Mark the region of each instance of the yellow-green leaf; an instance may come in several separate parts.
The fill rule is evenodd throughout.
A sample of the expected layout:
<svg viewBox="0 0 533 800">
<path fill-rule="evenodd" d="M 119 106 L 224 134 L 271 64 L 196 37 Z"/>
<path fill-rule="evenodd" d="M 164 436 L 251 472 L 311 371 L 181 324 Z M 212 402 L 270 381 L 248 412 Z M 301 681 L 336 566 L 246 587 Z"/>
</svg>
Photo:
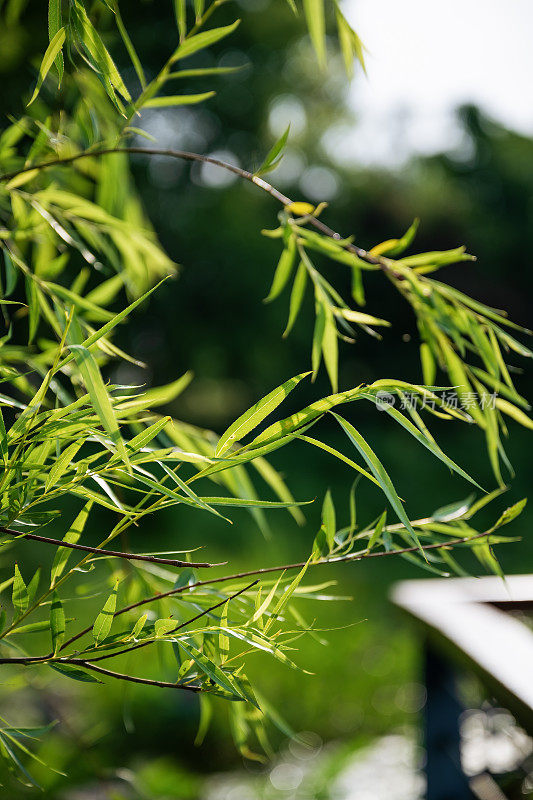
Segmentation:
<svg viewBox="0 0 533 800">
<path fill-rule="evenodd" d="M 288 395 L 310 372 L 306 372 L 293 377 L 261 399 L 237 419 L 222 435 L 216 447 L 215 454 L 218 457 L 228 450 L 233 444 L 251 431 L 267 417 L 271 412 L 275 410 Z"/>
<path fill-rule="evenodd" d="M 93 640 L 97 646 L 109 635 L 116 609 L 118 589 L 118 579 L 113 589 L 96 619 L 92 629 Z"/>
<path fill-rule="evenodd" d="M 59 54 L 63 46 L 65 39 L 65 31 L 64 27 L 61 27 L 50 42 L 45 52 L 40 66 L 38 79 L 34 91 L 30 100 L 28 106 L 32 104 L 38 95 L 43 82 Z"/>
</svg>

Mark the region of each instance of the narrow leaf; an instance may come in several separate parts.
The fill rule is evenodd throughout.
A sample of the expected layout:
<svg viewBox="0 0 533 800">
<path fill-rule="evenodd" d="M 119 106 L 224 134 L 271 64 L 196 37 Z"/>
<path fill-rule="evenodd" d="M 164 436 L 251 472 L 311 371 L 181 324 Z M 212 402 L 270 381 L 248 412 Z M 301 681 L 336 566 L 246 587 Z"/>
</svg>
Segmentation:
<svg viewBox="0 0 533 800">
<path fill-rule="evenodd" d="M 266 418 L 269 414 L 277 408 L 289 394 L 309 372 L 305 372 L 293 377 L 261 399 L 243 414 L 222 434 L 215 451 L 215 456 L 219 456 L 225 452 L 237 441 L 244 437 Z"/>
<path fill-rule="evenodd" d="M 112 626 L 113 619 L 116 609 L 118 589 L 118 579 L 113 589 L 96 619 L 92 629 L 93 639 L 96 645 L 103 641 L 108 636 Z"/>
</svg>

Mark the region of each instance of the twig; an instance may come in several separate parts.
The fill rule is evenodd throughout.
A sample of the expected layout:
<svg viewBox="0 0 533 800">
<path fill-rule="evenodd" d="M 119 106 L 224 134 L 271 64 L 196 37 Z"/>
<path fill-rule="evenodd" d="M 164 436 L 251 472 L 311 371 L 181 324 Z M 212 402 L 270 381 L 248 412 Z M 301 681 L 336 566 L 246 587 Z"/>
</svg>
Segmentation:
<svg viewBox="0 0 533 800">
<path fill-rule="evenodd" d="M 258 583 L 257 579 L 247 586 L 227 597 L 193 617 L 170 630 L 165 635 L 173 634 L 204 616 L 208 614 L 244 593 Z M 93 663 L 128 653 L 146 646 L 155 642 L 160 641 L 160 639 L 151 639 L 151 640 L 133 645 L 120 651 L 102 655 L 95 658 L 87 659 L 88 663 Z"/>
<path fill-rule="evenodd" d="M 131 560 L 143 561 L 152 563 L 170 565 L 176 567 L 206 568 L 218 566 L 222 566 L 228 562 L 223 562 L 215 564 L 206 562 L 192 562 L 173 559 L 161 558 L 154 556 L 136 554 L 125 552 L 115 551 L 92 547 L 75 543 L 71 543 L 39 535 L 11 530 L 0 526 L 0 532 L 18 538 L 24 538 L 46 543 L 59 547 L 64 547 L 105 556 L 116 557 Z"/>
<path fill-rule="evenodd" d="M 116 672 L 94 665 L 83 659 L 74 658 L 52 659 L 48 659 L 40 657 L 15 657 L 11 658 L 0 658 L 0 664 L 14 664 L 29 665 L 37 663 L 45 663 L 63 665 L 70 665 L 79 666 L 108 676 L 116 679 L 153 686 L 161 688 L 170 688 L 181 689 L 196 692 L 204 691 L 199 686 L 167 682 L 138 677 Z"/>
<path fill-rule="evenodd" d="M 156 602 L 162 599 L 182 593 L 189 589 L 254 576 L 303 568 L 308 561 L 300 561 L 295 563 L 262 568 L 199 581 L 192 585 L 188 585 L 166 591 L 138 601 L 122 608 L 115 613 L 115 617 L 152 602 Z M 309 563 L 310 567 L 329 564 L 364 560 L 362 559 L 396 555 L 423 550 L 446 548 L 467 543 L 491 535 L 485 531 L 470 537 L 464 537 L 450 540 L 446 542 L 409 547 L 388 551 L 364 552 L 331 558 L 322 559 Z M 61 650 L 91 631 L 91 625 L 63 643 Z"/>
<path fill-rule="evenodd" d="M 70 164 L 78 160 L 89 157 L 95 157 L 117 153 L 122 153 L 163 156 L 180 159 L 191 162 L 208 163 L 231 172 L 239 177 L 252 183 L 267 193 L 284 206 L 290 205 L 292 200 L 262 178 L 246 170 L 213 157 L 181 150 L 137 147 L 123 147 L 121 148 L 106 148 L 83 152 L 70 156 L 56 159 L 25 167 L 0 176 L 0 182 L 8 181 L 22 174 L 51 167 Z M 367 251 L 351 243 L 346 242 L 340 234 L 315 217 L 309 215 L 308 220 L 310 224 L 326 236 L 335 240 L 346 250 L 354 254 L 363 261 L 376 266 L 389 273 L 394 273 L 391 260 L 381 256 L 374 256 Z"/>
<path fill-rule="evenodd" d="M 203 691 L 201 687 L 194 685 L 167 682 L 138 677 L 112 671 L 105 668 L 94 665 L 82 659 L 68 659 L 58 663 L 65 663 L 83 667 L 115 679 L 162 688 L 182 689 L 196 693 Z"/>
</svg>

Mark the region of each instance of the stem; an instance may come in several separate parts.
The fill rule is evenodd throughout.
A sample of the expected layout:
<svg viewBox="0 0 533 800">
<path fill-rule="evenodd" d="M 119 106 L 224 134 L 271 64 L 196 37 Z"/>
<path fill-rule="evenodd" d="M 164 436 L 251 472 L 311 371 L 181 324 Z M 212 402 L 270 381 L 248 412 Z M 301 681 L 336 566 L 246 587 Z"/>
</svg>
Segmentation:
<svg viewBox="0 0 533 800">
<path fill-rule="evenodd" d="M 83 158 L 94 157 L 119 153 L 166 156 L 191 162 L 208 163 L 226 170 L 251 183 L 263 190 L 285 207 L 291 204 L 292 200 L 262 178 L 248 171 L 210 156 L 180 150 L 136 147 L 123 147 L 121 148 L 106 148 L 83 152 L 70 156 L 56 159 L 23 168 L 0 176 L 0 181 L 7 181 L 27 172 L 45 169 L 54 166 L 67 165 Z M 363 261 L 376 266 L 387 272 L 395 273 L 392 267 L 394 262 L 382 256 L 374 256 L 353 244 L 344 242 L 342 236 L 317 218 L 309 216 L 308 220 L 310 224 L 326 236 L 339 242 L 344 249 L 354 254 Z"/>
<path fill-rule="evenodd" d="M 206 562 L 192 562 L 173 559 L 161 558 L 155 556 L 135 554 L 124 552 L 108 550 L 75 543 L 71 543 L 55 539 L 34 534 L 17 532 L 0 526 L 0 532 L 18 538 L 24 538 L 50 544 L 59 547 L 65 547 L 95 554 L 132 560 L 136 560 L 159 564 L 165 564 L 177 567 L 205 568 L 224 565 L 222 563 L 218 564 L 214 564 Z"/>
<path fill-rule="evenodd" d="M 244 593 L 258 583 L 258 579 L 233 594 L 201 612 L 188 620 L 178 625 L 173 629 L 164 634 L 169 635 L 175 633 L 192 623 L 196 621 Z M 87 659 L 87 662 L 93 663 L 128 653 L 146 646 L 160 640 L 161 639 L 150 639 L 149 641 L 141 642 L 119 651 L 106 654 L 95 658 Z"/>
<path fill-rule="evenodd" d="M 89 663 L 82 659 L 68 659 L 60 662 L 83 667 L 115 679 L 152 686 L 160 688 L 169 688 L 186 690 L 196 693 L 203 691 L 199 686 L 159 681 L 150 679 L 142 678 L 112 671 Z"/>
<path fill-rule="evenodd" d="M 116 679 L 162 688 L 170 688 L 188 690 L 196 693 L 202 691 L 202 688 L 198 686 L 160 681 L 138 677 L 116 672 L 94 665 L 82 659 L 72 658 L 66 659 L 53 659 L 59 664 L 73 665 L 82 667 Z M 0 664 L 15 664 L 26 665 L 43 662 L 43 658 L 31 658 L 16 657 L 12 658 L 0 658 Z M 50 658 L 49 661 L 54 661 Z"/>
<path fill-rule="evenodd" d="M 262 568 L 199 581 L 191 586 L 185 586 L 169 590 L 138 601 L 122 608 L 114 614 L 114 618 L 151 602 L 156 602 L 165 598 L 179 594 L 193 588 L 250 577 L 289 570 L 300 569 L 307 565 L 307 560 L 294 563 Z M 310 567 L 335 563 L 358 561 L 369 558 L 381 557 L 450 547 L 461 545 L 483 537 L 488 537 L 490 533 L 482 532 L 473 536 L 454 539 L 445 542 L 414 546 L 388 551 L 362 552 L 318 560 L 309 564 Z M 62 644 L 61 650 L 91 631 L 91 625 Z"/>
</svg>

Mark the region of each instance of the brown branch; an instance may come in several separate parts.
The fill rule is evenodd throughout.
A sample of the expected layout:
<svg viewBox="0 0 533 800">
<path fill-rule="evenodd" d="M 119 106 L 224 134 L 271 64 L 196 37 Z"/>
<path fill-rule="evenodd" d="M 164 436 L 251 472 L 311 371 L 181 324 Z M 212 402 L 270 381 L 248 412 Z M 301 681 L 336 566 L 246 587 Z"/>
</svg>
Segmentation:
<svg viewBox="0 0 533 800">
<path fill-rule="evenodd" d="M 27 665 L 39 663 L 47 663 L 52 666 L 55 662 L 60 666 L 64 664 L 79 666 L 116 679 L 162 688 L 170 688 L 181 689 L 191 691 L 196 693 L 202 691 L 202 687 L 191 685 L 167 682 L 138 677 L 112 671 L 101 667 L 95 666 L 83 659 L 74 658 L 58 659 L 48 659 L 45 657 L 14 657 L 12 658 L 0 658 L 0 664 L 16 664 Z"/>
<path fill-rule="evenodd" d="M 82 659 L 74 659 L 62 660 L 60 663 L 72 664 L 86 668 L 115 679 L 152 686 L 160 688 L 169 688 L 186 690 L 196 693 L 203 691 L 199 686 L 161 681 L 138 677 L 112 671 L 92 664 Z"/>
<path fill-rule="evenodd" d="M 22 174 L 55 166 L 67 165 L 87 157 L 95 157 L 119 153 L 164 156 L 194 162 L 211 164 L 230 172 L 247 181 L 252 183 L 267 193 L 284 206 L 290 205 L 292 200 L 262 178 L 248 171 L 229 163 L 213 157 L 181 150 L 137 147 L 124 147 L 122 148 L 106 148 L 86 151 L 70 156 L 56 159 L 22 168 L 0 176 L 0 182 L 8 181 Z M 340 234 L 315 217 L 309 215 L 308 222 L 326 236 L 336 241 L 346 250 L 354 254 L 363 261 L 376 266 L 389 273 L 394 273 L 391 260 L 381 256 L 374 256 L 364 249 L 345 241 Z"/>
<path fill-rule="evenodd" d="M 224 582 L 271 573 L 303 568 L 308 561 L 301 561 L 289 564 L 267 567 L 199 581 L 192 585 L 188 585 L 163 592 L 141 600 L 124 607 L 115 613 L 115 617 L 152 602 L 156 602 L 162 599 L 182 593 L 189 589 Z M 468 543 L 474 540 L 490 536 L 486 531 L 470 537 L 464 537 L 450 540 L 446 542 L 408 547 L 389 551 L 363 552 L 330 558 L 321 559 L 310 563 L 310 567 L 329 564 L 358 561 L 369 558 L 381 557 L 450 547 Z M 62 644 L 61 650 L 91 631 L 91 625 Z"/>
<path fill-rule="evenodd" d="M 23 538 L 54 545 L 58 547 L 64 547 L 105 556 L 116 557 L 131 560 L 143 561 L 152 563 L 170 565 L 176 567 L 206 568 L 218 566 L 222 566 L 228 562 L 223 562 L 215 564 L 206 562 L 192 562 L 173 559 L 161 558 L 154 556 L 136 554 L 125 552 L 115 551 L 92 547 L 75 543 L 71 543 L 35 534 L 14 531 L 0 526 L 0 532 L 18 538 Z"/>
</svg>

